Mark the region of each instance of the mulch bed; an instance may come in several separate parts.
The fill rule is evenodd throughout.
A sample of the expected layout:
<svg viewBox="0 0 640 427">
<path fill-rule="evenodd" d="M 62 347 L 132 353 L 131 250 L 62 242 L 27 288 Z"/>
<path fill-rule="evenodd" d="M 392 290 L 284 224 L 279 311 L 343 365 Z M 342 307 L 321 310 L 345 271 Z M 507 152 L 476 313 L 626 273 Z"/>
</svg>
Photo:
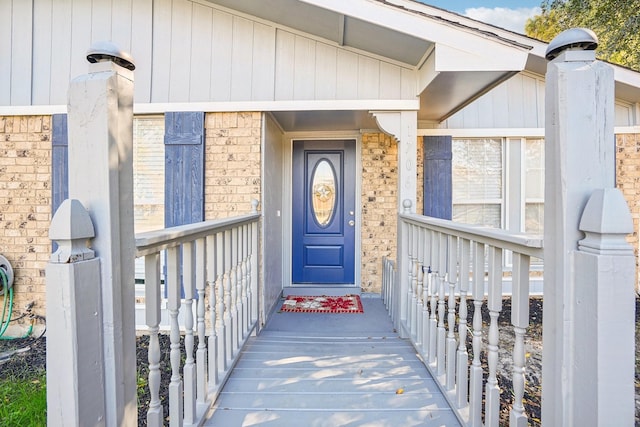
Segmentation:
<svg viewBox="0 0 640 427">
<path fill-rule="evenodd" d="M 540 426 L 541 410 L 540 402 L 541 396 L 542 322 L 542 298 L 531 298 L 530 309 L 531 326 L 526 337 L 525 346 L 528 354 L 525 393 L 525 409 L 529 417 L 529 426 Z M 30 377 L 32 370 L 46 369 L 46 337 L 31 337 L 17 340 L 0 340 L 0 379 L 11 377 L 19 379 Z M 512 398 L 511 353 L 513 346 L 512 340 L 513 330 L 510 324 L 510 299 L 504 299 L 499 321 L 501 328 L 500 355 L 498 365 L 498 381 L 503 402 L 511 402 Z M 147 336 L 139 336 L 137 340 L 138 379 L 138 403 L 139 425 L 146 426 L 146 413 L 150 398 L 147 384 L 148 372 L 147 350 L 149 341 Z M 161 367 L 162 377 L 160 393 L 166 416 L 168 415 L 168 385 L 171 374 L 169 359 L 169 337 L 161 334 Z M 640 426 L 639 416 L 640 404 L 640 369 L 639 358 L 636 356 L 636 426 Z M 500 425 L 508 425 L 509 408 L 503 405 Z M 636 325 L 640 325 L 640 299 L 636 297 Z M 640 328 L 636 327 L 636 355 L 640 350 Z M 489 316 L 484 305 L 483 318 L 485 329 Z M 469 322 L 471 322 L 473 310 L 469 308 Z M 481 359 L 487 359 L 484 350 L 481 354 Z M 6 354 L 19 350 L 10 356 Z"/>
</svg>

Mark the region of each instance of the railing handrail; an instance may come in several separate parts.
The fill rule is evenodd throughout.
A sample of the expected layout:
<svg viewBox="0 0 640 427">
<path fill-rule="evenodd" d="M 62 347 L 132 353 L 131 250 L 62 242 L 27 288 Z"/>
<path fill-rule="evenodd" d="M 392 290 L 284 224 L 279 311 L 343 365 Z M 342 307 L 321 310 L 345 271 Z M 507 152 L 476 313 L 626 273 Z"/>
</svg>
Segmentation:
<svg viewBox="0 0 640 427">
<path fill-rule="evenodd" d="M 137 233 L 135 237 L 136 247 L 136 257 L 144 256 L 200 238 L 235 227 L 239 225 L 247 224 L 258 221 L 260 217 L 260 213 L 251 213 L 228 218 L 211 220 L 145 232 Z"/>
<path fill-rule="evenodd" d="M 499 247 L 536 258 L 543 259 L 543 237 L 538 235 L 522 233 L 515 233 L 511 231 L 502 229 L 460 223 L 449 220 L 434 218 L 412 213 L 402 213 L 398 216 L 408 223 L 425 226 L 436 231 L 454 235 L 460 237 L 477 242 L 493 246 Z"/>
</svg>

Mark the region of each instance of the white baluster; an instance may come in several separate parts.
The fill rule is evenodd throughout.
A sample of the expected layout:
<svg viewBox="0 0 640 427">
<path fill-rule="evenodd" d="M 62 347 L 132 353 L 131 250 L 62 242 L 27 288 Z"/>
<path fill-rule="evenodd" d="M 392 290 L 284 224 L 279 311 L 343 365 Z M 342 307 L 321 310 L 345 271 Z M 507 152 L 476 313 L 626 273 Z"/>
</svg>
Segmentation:
<svg viewBox="0 0 640 427">
<path fill-rule="evenodd" d="M 205 239 L 198 239 L 196 242 L 196 289 L 197 295 L 196 322 L 196 327 L 198 339 L 198 344 L 196 354 L 196 371 L 197 385 L 196 389 L 197 403 L 204 404 L 207 399 L 207 356 L 205 316 L 206 316 L 205 300 L 206 278 L 206 250 Z M 214 329 L 212 327 L 212 336 Z"/>
<path fill-rule="evenodd" d="M 219 359 L 218 354 L 219 350 L 218 333 L 219 328 L 217 306 L 218 302 L 216 286 L 216 246 L 215 235 L 210 235 L 206 237 L 206 267 L 207 283 L 209 290 L 209 296 L 211 331 L 208 340 L 208 351 L 209 387 L 213 388 L 219 383 L 218 370 Z M 202 304 L 204 304 L 204 298 L 202 298 Z"/>
<path fill-rule="evenodd" d="M 194 281 L 194 261 L 193 252 L 194 246 L 192 242 L 185 242 L 182 247 L 182 272 L 184 292 L 184 300 L 185 338 L 184 342 L 186 357 L 185 364 L 183 368 L 184 386 L 184 421 L 187 423 L 193 423 L 195 419 L 196 403 L 196 370 L 194 355 L 194 328 L 193 305 L 194 290 L 195 286 Z"/>
<path fill-rule="evenodd" d="M 485 426 L 490 427 L 499 426 L 500 404 L 500 392 L 497 381 L 497 371 L 499 340 L 499 336 L 498 317 L 502 307 L 502 249 L 491 245 L 489 252 L 489 286 L 488 305 L 490 320 L 488 339 L 488 365 L 489 371 L 485 393 L 486 402 L 485 411 Z"/>
<path fill-rule="evenodd" d="M 250 236 L 251 247 L 250 267 L 250 281 L 252 293 L 252 323 L 259 323 L 259 308 L 260 296 L 258 290 L 258 261 L 260 257 L 258 245 L 258 221 L 252 223 L 250 229 L 251 231 Z M 255 201 L 255 207 L 254 211 L 257 211 L 257 201 Z"/>
<path fill-rule="evenodd" d="M 447 326 L 448 324 L 447 344 L 446 342 L 447 349 L 446 362 L 447 360 L 446 373 L 446 386 L 447 390 L 452 390 L 455 386 L 455 375 L 456 361 L 455 357 L 457 344 L 455 334 L 455 288 L 457 281 L 457 262 L 458 240 L 456 236 L 448 236 L 448 243 L 447 276 L 449 288 L 449 295 L 447 307 L 448 311 Z"/>
<path fill-rule="evenodd" d="M 421 347 L 423 343 L 423 331 L 424 293 L 424 274 L 423 270 L 424 262 L 424 256 L 423 241 L 424 237 L 422 228 L 416 227 L 415 231 L 416 235 L 417 255 L 417 288 L 416 292 L 417 300 L 417 304 L 415 317 L 416 319 L 416 338 L 415 340 L 416 346 Z"/>
<path fill-rule="evenodd" d="M 438 265 L 438 321 L 437 344 L 437 372 L 438 376 L 446 374 L 446 362 L 445 358 L 446 350 L 446 332 L 444 319 L 446 310 L 445 301 L 446 264 L 447 248 L 447 236 L 443 233 L 438 233 L 439 246 Z"/>
<path fill-rule="evenodd" d="M 511 315 L 511 321 L 514 328 L 515 336 L 515 340 L 513 352 L 513 379 L 514 399 L 512 408 L 510 412 L 510 427 L 524 427 L 528 425 L 528 418 L 524 410 L 523 404 L 525 381 L 525 366 L 526 360 L 524 342 L 524 336 L 529 325 L 529 268 L 530 260 L 529 256 L 517 253 L 513 253 L 513 283 Z"/>
<path fill-rule="evenodd" d="M 172 375 L 169 387 L 169 413 L 171 426 L 181 426 L 183 421 L 183 386 L 182 379 L 180 375 L 180 361 L 181 357 L 180 344 L 180 330 L 178 320 L 178 316 L 181 303 L 180 270 L 179 266 L 180 254 L 178 246 L 167 249 L 167 281 L 165 285 L 168 286 L 168 302 L 167 306 L 170 319 L 170 358 Z"/>
<path fill-rule="evenodd" d="M 407 301 L 407 316 L 406 318 L 407 326 L 410 337 L 413 335 L 412 326 L 413 314 L 415 303 L 415 291 L 414 272 L 413 237 L 412 231 L 413 227 L 411 224 L 407 224 L 406 227 L 408 268 L 407 269 L 408 274 Z"/>
<path fill-rule="evenodd" d="M 232 332 L 231 341 L 232 357 L 236 356 L 239 345 L 239 320 L 238 297 L 238 255 L 237 251 L 238 245 L 238 241 L 237 228 L 235 228 L 230 231 L 230 241 L 231 263 L 230 271 L 231 301 L 231 316 Z"/>
<path fill-rule="evenodd" d="M 480 356 L 482 340 L 482 317 L 481 312 L 484 296 L 484 244 L 476 242 L 474 244 L 473 271 L 473 287 L 472 291 L 474 302 L 473 327 L 473 337 L 472 341 L 473 355 L 472 365 L 470 369 L 470 393 L 469 397 L 470 409 L 470 426 L 474 427 L 478 427 L 482 426 L 482 369 L 480 360 Z"/>
<path fill-rule="evenodd" d="M 217 244 L 217 261 L 216 266 L 217 275 L 215 285 L 217 296 L 216 324 L 218 325 L 217 334 L 219 338 L 218 357 L 218 369 L 220 373 L 226 372 L 227 368 L 228 341 L 227 340 L 228 334 L 227 330 L 228 320 L 228 312 L 226 304 L 226 300 L 224 266 L 224 255 L 222 233 L 220 233 L 216 236 Z"/>
<path fill-rule="evenodd" d="M 424 276 L 423 283 L 424 281 L 423 290 L 423 310 L 422 314 L 423 334 L 422 343 L 423 341 L 422 351 L 427 361 L 430 353 L 429 347 L 430 341 L 430 331 L 429 308 L 430 286 L 430 271 L 429 267 L 432 263 L 431 258 L 431 232 L 424 228 L 423 233 L 422 248 L 423 246 L 423 269 Z"/>
<path fill-rule="evenodd" d="M 249 315 L 248 304 L 248 294 L 247 289 L 248 285 L 247 276 L 248 267 L 247 262 L 247 250 L 248 244 L 247 237 L 248 225 L 243 225 L 240 230 L 241 234 L 240 245 L 241 269 L 241 312 L 242 326 L 241 330 L 242 332 L 241 336 L 244 340 L 247 334 L 249 322 L 248 315 Z"/>
<path fill-rule="evenodd" d="M 229 366 L 234 356 L 233 339 L 234 329 L 233 331 L 232 311 L 232 284 L 231 275 L 232 271 L 231 262 L 231 234 L 229 229 L 223 232 L 224 236 L 223 245 L 224 250 L 223 254 L 224 260 L 224 274 L 222 282 L 224 287 L 224 324 L 226 328 L 225 335 L 225 351 L 226 349 L 225 359 L 227 362 L 225 366 Z"/>
<path fill-rule="evenodd" d="M 149 331 L 149 336 L 148 359 L 149 364 L 148 385 L 150 393 L 150 397 L 149 408 L 147 414 L 147 425 L 157 427 L 162 426 L 164 421 L 163 408 L 159 395 L 161 379 L 160 364 L 159 325 L 161 317 L 160 266 L 160 256 L 158 252 L 150 255 L 145 256 L 145 311 L 146 321 Z"/>
<path fill-rule="evenodd" d="M 466 239 L 461 239 L 461 254 L 459 278 L 460 278 L 460 294 L 459 317 L 458 331 L 459 337 L 459 344 L 457 352 L 457 361 L 456 396 L 456 400 L 458 408 L 462 408 L 468 405 L 468 356 L 466 340 L 467 338 L 467 294 L 469 286 L 470 241 Z"/>
</svg>

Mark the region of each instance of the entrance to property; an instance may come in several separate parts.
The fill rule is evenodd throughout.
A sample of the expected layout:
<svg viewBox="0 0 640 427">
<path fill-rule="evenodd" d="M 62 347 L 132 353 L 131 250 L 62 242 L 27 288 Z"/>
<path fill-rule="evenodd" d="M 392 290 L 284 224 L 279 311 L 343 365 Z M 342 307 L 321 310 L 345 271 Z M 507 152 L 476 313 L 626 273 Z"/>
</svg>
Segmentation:
<svg viewBox="0 0 640 427">
<path fill-rule="evenodd" d="M 355 256 L 355 222 L 356 140 L 305 140 L 293 142 L 292 219 L 292 284 L 331 285 L 354 284 Z"/>
</svg>

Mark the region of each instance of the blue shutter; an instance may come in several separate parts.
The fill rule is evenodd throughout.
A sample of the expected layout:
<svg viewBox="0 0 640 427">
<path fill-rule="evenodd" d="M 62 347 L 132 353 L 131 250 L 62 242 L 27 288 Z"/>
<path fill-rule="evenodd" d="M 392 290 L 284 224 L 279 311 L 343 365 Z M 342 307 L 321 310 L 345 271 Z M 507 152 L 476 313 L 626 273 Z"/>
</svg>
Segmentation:
<svg viewBox="0 0 640 427">
<path fill-rule="evenodd" d="M 167 112 L 165 116 L 165 226 L 169 227 L 204 221 L 204 112 Z"/>
<path fill-rule="evenodd" d="M 423 141 L 424 145 L 424 186 L 423 209 L 424 215 L 449 220 L 452 218 L 452 136 L 425 136 Z"/>
<path fill-rule="evenodd" d="M 53 131 L 52 140 L 52 175 L 51 179 L 52 193 L 52 215 L 54 214 L 62 202 L 68 198 L 68 143 L 67 114 L 57 114 L 52 116 L 52 127 Z"/>
</svg>

